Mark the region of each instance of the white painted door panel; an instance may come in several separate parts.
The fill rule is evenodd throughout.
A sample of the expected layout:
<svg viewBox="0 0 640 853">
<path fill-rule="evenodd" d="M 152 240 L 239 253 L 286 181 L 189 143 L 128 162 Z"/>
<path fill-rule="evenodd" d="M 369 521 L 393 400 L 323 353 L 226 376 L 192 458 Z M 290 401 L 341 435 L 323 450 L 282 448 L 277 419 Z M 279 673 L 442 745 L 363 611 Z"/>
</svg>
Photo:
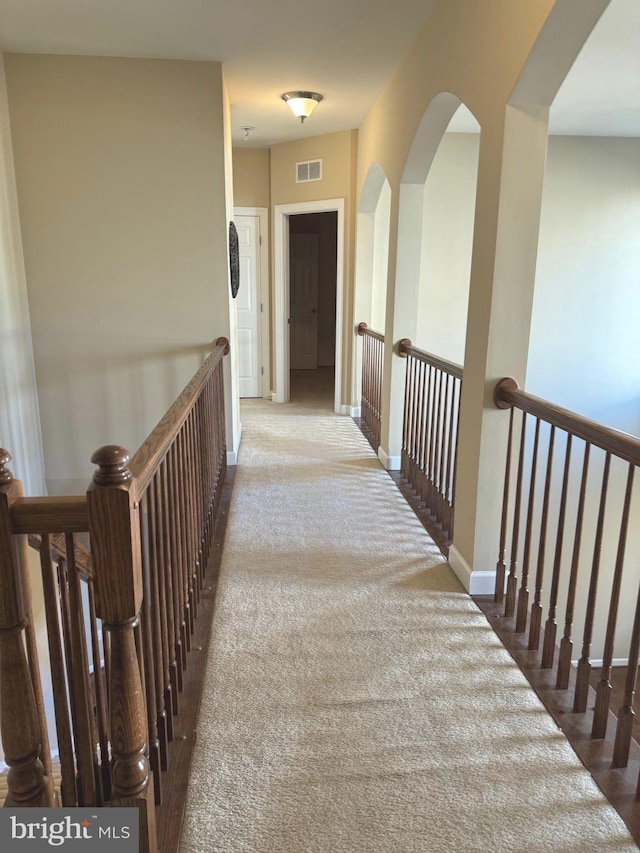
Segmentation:
<svg viewBox="0 0 640 853">
<path fill-rule="evenodd" d="M 239 378 L 239 389 L 240 397 L 261 397 L 261 375 L 259 278 L 259 220 L 257 216 L 239 215 L 234 219 L 238 235 L 239 246 L 240 286 L 236 300 Z"/>
</svg>

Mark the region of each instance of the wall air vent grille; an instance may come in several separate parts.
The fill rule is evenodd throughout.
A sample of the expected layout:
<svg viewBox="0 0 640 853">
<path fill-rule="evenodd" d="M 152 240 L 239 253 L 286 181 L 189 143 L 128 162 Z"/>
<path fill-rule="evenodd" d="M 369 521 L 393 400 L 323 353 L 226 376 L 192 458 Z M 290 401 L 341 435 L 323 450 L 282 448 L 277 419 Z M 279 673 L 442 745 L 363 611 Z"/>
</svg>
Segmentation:
<svg viewBox="0 0 640 853">
<path fill-rule="evenodd" d="M 304 161 L 296 163 L 296 183 L 322 180 L 322 162 L 321 158 L 316 160 Z"/>
</svg>

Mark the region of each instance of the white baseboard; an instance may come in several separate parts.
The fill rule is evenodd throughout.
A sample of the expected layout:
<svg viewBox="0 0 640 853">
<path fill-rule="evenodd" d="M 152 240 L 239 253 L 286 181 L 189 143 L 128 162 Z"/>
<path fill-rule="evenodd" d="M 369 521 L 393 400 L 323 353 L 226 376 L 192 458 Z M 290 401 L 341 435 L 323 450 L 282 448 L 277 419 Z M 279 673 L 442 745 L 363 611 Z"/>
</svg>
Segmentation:
<svg viewBox="0 0 640 853">
<path fill-rule="evenodd" d="M 384 467 L 388 471 L 397 471 L 401 469 L 401 456 L 389 456 L 383 448 L 379 446 L 378 451 L 378 457 Z"/>
<path fill-rule="evenodd" d="M 361 407 L 359 406 L 352 406 L 349 413 L 352 418 L 361 418 Z"/>
<path fill-rule="evenodd" d="M 341 404 L 340 409 L 340 414 L 342 415 L 349 416 L 351 411 L 351 407 L 350 406 L 345 404 Z"/>
<path fill-rule="evenodd" d="M 236 437 L 235 448 L 231 451 L 227 451 L 227 466 L 235 466 L 237 463 L 238 456 L 242 435 L 242 424 L 238 424 L 238 431 Z"/>
<path fill-rule="evenodd" d="M 628 665 L 628 658 L 613 658 L 611 665 L 613 667 L 620 667 Z M 593 668 L 599 668 L 603 666 L 603 659 L 590 659 L 589 662 Z M 577 659 L 571 661 L 572 666 L 577 667 L 579 660 Z"/>
<path fill-rule="evenodd" d="M 467 592 L 471 595 L 486 595 L 493 594 L 495 589 L 495 571 L 473 571 L 466 561 L 455 547 L 452 544 L 449 549 L 449 554 L 448 563 L 460 581 Z"/>
</svg>

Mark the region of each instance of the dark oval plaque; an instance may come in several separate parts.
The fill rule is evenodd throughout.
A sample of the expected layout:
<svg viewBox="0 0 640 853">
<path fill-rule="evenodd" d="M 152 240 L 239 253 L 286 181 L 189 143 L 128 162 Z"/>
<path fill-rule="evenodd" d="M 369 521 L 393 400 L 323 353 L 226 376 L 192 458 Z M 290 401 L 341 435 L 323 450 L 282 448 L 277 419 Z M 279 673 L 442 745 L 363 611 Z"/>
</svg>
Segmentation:
<svg viewBox="0 0 640 853">
<path fill-rule="evenodd" d="M 240 283 L 239 264 L 239 247 L 238 236 L 235 224 L 232 220 L 229 225 L 229 246 L 230 268 L 230 278 L 232 297 L 236 298 L 239 288 Z"/>
</svg>

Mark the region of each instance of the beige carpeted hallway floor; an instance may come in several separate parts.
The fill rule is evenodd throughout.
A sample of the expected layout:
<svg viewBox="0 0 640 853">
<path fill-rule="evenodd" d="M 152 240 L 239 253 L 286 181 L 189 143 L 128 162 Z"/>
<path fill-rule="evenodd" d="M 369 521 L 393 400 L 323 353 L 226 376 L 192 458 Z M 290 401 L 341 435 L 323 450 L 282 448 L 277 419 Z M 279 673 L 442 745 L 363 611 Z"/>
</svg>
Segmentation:
<svg viewBox="0 0 640 853">
<path fill-rule="evenodd" d="M 242 406 L 244 434 L 236 478 L 181 847 L 182 853 L 458 853 L 462 851 L 632 851 L 638 849 L 472 601 L 468 598 L 352 421 L 311 407 L 251 401 Z"/>
</svg>

